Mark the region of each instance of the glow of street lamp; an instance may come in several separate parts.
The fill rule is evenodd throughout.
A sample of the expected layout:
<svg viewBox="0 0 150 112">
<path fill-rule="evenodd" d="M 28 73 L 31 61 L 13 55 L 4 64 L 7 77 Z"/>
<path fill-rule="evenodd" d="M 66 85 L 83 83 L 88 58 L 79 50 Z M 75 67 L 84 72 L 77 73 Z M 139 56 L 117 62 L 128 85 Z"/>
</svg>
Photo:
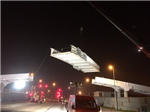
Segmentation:
<svg viewBox="0 0 150 112">
<path fill-rule="evenodd" d="M 112 70 L 113 68 L 112 64 L 111 66 L 110 64 L 109 69 Z"/>
<path fill-rule="evenodd" d="M 41 84 L 42 80 L 42 79 L 40 79 L 39 81 Z"/>
<path fill-rule="evenodd" d="M 89 78 L 86 78 L 86 82 L 89 82 L 90 81 Z"/>
<path fill-rule="evenodd" d="M 34 73 L 31 73 L 30 76 L 34 76 Z"/>
<path fill-rule="evenodd" d="M 81 91 L 78 92 L 80 96 L 82 93 Z"/>
<path fill-rule="evenodd" d="M 55 84 L 57 83 L 53 83 L 53 86 L 57 85 Z"/>
</svg>

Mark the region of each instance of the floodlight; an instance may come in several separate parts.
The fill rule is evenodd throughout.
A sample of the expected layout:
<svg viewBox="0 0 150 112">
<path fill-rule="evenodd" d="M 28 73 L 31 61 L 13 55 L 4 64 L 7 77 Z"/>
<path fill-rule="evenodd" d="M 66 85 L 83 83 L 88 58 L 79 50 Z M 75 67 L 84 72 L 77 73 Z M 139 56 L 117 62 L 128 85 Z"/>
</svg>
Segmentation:
<svg viewBox="0 0 150 112">
<path fill-rule="evenodd" d="M 14 85 L 15 88 L 17 89 L 21 89 L 25 87 L 26 83 L 24 80 L 18 80 L 20 81 L 16 81 Z"/>
</svg>

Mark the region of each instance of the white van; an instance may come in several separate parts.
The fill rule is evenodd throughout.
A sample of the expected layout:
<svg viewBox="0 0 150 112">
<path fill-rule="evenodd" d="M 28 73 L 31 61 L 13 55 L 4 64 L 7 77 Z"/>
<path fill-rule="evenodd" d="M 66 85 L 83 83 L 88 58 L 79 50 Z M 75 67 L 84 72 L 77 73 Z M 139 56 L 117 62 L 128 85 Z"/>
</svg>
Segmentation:
<svg viewBox="0 0 150 112">
<path fill-rule="evenodd" d="M 67 107 L 67 112 L 101 112 L 100 107 L 97 106 L 95 101 L 94 97 L 90 96 L 74 95 L 70 95 Z"/>
</svg>

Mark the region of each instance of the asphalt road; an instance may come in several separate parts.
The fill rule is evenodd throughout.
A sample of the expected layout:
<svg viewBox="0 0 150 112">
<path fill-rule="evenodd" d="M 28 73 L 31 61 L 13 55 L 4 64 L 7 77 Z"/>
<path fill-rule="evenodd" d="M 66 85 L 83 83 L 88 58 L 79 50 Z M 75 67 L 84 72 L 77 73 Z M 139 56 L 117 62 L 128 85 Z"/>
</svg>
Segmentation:
<svg viewBox="0 0 150 112">
<path fill-rule="evenodd" d="M 30 102 L 21 102 L 17 103 L 9 103 L 1 104 L 1 112 L 44 112 L 48 111 L 49 112 L 53 112 L 50 110 L 60 110 L 60 112 L 62 111 L 66 112 L 61 103 L 47 102 L 42 103 L 42 104 Z"/>
<path fill-rule="evenodd" d="M 41 104 L 37 103 L 29 102 L 20 102 L 16 103 L 5 103 L 3 104 L 2 102 L 1 107 L 1 112 L 67 112 L 64 105 L 63 105 L 59 102 L 45 102 Z M 112 110 L 108 109 L 104 109 L 103 107 L 102 112 L 121 112 L 119 111 Z"/>
</svg>

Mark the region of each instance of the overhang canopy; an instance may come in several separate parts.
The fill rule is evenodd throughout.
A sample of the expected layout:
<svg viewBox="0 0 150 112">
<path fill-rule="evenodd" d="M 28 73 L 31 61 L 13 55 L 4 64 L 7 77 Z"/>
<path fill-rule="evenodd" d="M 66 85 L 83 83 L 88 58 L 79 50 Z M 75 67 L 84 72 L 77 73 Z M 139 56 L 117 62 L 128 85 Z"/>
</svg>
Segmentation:
<svg viewBox="0 0 150 112">
<path fill-rule="evenodd" d="M 96 72 L 100 72 L 99 69 L 100 68 L 99 65 L 94 62 L 88 55 L 81 51 L 81 49 L 72 45 L 69 46 L 72 46 L 68 49 L 66 51 L 66 48 L 64 52 L 64 50 L 60 52 L 61 51 L 56 50 L 53 48 L 51 48 L 51 52 L 50 56 L 51 56 L 67 63 L 73 66 L 73 68 L 81 71 L 85 73 Z"/>
</svg>

